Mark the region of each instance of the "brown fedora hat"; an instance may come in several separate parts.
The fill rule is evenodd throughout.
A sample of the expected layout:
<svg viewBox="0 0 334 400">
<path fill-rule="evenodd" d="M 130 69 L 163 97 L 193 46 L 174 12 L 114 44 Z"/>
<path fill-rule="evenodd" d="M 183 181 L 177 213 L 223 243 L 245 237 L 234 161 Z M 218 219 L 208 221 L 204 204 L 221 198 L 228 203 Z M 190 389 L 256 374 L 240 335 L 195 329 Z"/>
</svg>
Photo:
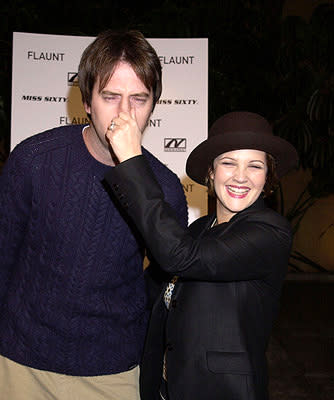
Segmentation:
<svg viewBox="0 0 334 400">
<path fill-rule="evenodd" d="M 260 150 L 270 154 L 275 158 L 277 175 L 280 178 L 291 169 L 297 166 L 298 162 L 298 155 L 296 149 L 287 141 L 273 134 L 272 129 L 268 121 L 260 115 L 249 112 L 231 112 L 224 115 L 214 122 L 209 131 L 208 139 L 199 144 L 190 154 L 187 160 L 186 167 L 186 171 L 189 177 L 198 183 L 205 185 L 205 180 L 209 166 L 214 159 L 219 155 L 226 152 L 242 149 L 249 149 Z"/>
</svg>

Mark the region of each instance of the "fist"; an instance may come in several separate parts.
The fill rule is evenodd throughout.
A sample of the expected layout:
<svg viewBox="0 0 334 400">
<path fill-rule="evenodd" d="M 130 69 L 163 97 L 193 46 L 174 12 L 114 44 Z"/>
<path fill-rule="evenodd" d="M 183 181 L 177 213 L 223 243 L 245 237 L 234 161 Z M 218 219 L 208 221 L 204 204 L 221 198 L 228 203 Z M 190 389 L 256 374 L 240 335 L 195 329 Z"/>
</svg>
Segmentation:
<svg viewBox="0 0 334 400">
<path fill-rule="evenodd" d="M 107 130 L 106 137 L 110 144 L 116 156 L 120 163 L 124 161 L 135 156 L 142 154 L 141 147 L 142 137 L 142 133 L 138 127 L 135 115 L 135 111 L 131 108 L 130 113 L 124 112 L 120 112 L 120 114 L 112 120 L 110 125 Z"/>
</svg>

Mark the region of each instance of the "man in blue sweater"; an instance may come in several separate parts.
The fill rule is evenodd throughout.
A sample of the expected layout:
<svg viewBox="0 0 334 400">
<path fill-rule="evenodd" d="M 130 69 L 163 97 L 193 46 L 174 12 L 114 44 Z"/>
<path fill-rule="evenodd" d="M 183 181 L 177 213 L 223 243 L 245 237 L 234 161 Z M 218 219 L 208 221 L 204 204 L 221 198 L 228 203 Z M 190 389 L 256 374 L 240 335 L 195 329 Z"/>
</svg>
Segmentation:
<svg viewBox="0 0 334 400">
<path fill-rule="evenodd" d="M 117 162 L 106 139 L 106 133 L 113 119 L 121 112 L 132 112 L 139 128 L 143 132 L 161 92 L 161 66 L 156 53 L 140 32 L 132 31 L 123 33 L 108 31 L 102 33 L 84 50 L 79 67 L 79 83 L 85 109 L 90 118 L 90 124 L 55 128 L 26 139 L 14 149 L 4 167 L 1 178 L 0 213 L 0 398 L 13 400 L 46 399 L 107 399 L 128 400 L 139 399 L 138 379 L 141 356 L 150 310 L 143 269 L 143 258 L 145 250 L 136 230 L 121 212 L 102 181 L 106 171 Z M 178 177 L 144 148 L 144 153 L 164 191 L 165 197 L 175 210 L 182 224 L 187 225 L 187 208 L 184 194 Z M 144 271 L 148 276 L 153 266 Z"/>
</svg>

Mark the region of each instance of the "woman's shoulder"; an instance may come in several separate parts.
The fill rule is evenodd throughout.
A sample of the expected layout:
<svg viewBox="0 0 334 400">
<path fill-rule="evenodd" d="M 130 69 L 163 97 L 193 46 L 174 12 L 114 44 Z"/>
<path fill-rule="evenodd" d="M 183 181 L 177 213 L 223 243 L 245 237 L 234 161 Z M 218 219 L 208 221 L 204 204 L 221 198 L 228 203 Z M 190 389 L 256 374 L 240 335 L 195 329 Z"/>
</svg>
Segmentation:
<svg viewBox="0 0 334 400">
<path fill-rule="evenodd" d="M 189 230 L 193 237 L 197 237 L 199 233 L 206 229 L 211 225 L 215 218 L 215 215 L 206 215 L 199 218 L 193 222 L 189 225 Z"/>
<path fill-rule="evenodd" d="M 258 210 L 254 213 L 250 213 L 249 218 L 254 221 L 262 221 L 262 222 L 274 224 L 282 226 L 290 227 L 290 223 L 287 218 L 278 212 L 269 207 L 266 207 L 262 210 Z"/>
<path fill-rule="evenodd" d="M 240 213 L 231 220 L 229 224 L 231 225 L 230 229 L 235 230 L 235 229 L 240 230 L 240 229 L 244 232 L 254 232 L 257 230 L 260 232 L 275 232 L 275 235 L 281 234 L 284 236 L 292 237 L 292 232 L 291 225 L 287 218 L 282 215 L 276 211 L 268 207 L 262 209 L 258 209 L 250 210 Z"/>
</svg>

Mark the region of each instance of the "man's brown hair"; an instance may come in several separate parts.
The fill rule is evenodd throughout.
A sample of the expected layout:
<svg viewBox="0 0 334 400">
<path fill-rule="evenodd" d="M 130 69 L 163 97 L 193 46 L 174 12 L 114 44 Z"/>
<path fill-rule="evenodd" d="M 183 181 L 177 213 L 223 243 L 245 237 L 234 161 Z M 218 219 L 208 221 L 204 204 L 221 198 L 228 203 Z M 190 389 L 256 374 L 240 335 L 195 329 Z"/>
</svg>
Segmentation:
<svg viewBox="0 0 334 400">
<path fill-rule="evenodd" d="M 128 63 L 133 69 L 138 77 L 143 83 L 148 90 L 152 90 L 153 98 L 153 103 L 152 112 L 161 94 L 162 89 L 161 72 L 161 63 L 154 49 L 139 31 L 133 31 L 121 32 L 108 30 L 99 34 L 95 40 L 84 50 L 80 61 L 78 74 L 79 84 L 83 102 L 90 106 L 94 84 L 99 80 L 99 88 L 100 92 L 104 88 L 111 77 L 115 69 L 120 62 Z"/>
</svg>

